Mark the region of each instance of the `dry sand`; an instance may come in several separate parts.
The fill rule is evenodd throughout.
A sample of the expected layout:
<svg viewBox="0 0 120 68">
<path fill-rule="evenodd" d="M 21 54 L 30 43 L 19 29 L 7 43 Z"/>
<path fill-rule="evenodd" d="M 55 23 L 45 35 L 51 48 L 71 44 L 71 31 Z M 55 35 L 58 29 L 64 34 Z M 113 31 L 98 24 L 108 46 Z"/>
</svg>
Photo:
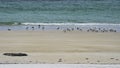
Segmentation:
<svg viewBox="0 0 120 68">
<path fill-rule="evenodd" d="M 58 63 L 81 64 L 120 64 L 120 33 L 104 33 L 80 32 L 76 31 L 68 32 L 65 33 L 61 31 L 0 31 L 0 63 L 36 63 Z M 2 54 L 7 52 L 12 53 L 25 53 L 29 55 L 21 57 L 17 56 L 11 57 L 13 56 L 6 56 Z"/>
</svg>

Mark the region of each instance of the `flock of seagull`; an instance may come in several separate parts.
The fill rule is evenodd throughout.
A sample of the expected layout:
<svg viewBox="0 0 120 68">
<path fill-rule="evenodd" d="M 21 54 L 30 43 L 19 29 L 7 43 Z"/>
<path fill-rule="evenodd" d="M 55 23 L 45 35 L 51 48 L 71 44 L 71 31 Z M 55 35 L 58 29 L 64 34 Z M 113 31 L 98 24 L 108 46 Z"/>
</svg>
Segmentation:
<svg viewBox="0 0 120 68">
<path fill-rule="evenodd" d="M 60 26 L 59 26 L 54 29 L 58 30 L 62 30 L 64 32 L 68 32 L 77 30 L 78 31 L 92 32 L 116 32 L 118 31 L 114 29 L 110 29 L 100 28 L 95 27 L 93 28 L 88 28 L 87 30 L 83 30 L 81 27 L 71 28 L 72 27 L 62 29 Z M 35 26 L 27 26 L 26 25 L 25 30 L 35 30 Z M 43 30 L 45 30 L 45 26 L 43 25 L 38 25 L 37 28 Z M 10 27 L 9 29 L 8 27 L 8 31 L 11 31 Z"/>
</svg>

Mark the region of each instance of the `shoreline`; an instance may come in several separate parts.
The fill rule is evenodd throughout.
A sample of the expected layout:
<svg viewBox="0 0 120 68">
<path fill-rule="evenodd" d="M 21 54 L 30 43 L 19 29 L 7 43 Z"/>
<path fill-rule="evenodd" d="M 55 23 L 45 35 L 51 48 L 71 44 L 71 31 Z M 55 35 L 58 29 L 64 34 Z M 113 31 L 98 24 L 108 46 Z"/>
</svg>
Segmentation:
<svg viewBox="0 0 120 68">
<path fill-rule="evenodd" d="M 101 33 L 106 32 L 104 33 L 109 32 L 120 32 L 120 28 L 119 25 L 13 25 L 11 26 L 7 25 L 5 26 L 0 26 L 0 31 L 62 31 L 66 32 L 73 31 L 88 32 L 103 32 Z"/>
</svg>

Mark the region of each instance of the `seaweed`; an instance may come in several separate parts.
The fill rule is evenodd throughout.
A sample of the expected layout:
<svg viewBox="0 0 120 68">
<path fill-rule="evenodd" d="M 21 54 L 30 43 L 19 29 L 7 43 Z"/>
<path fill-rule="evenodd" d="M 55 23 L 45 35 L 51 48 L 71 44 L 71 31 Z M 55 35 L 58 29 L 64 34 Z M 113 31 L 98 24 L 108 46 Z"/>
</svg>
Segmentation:
<svg viewBox="0 0 120 68">
<path fill-rule="evenodd" d="M 23 53 L 3 53 L 3 55 L 10 56 L 29 56 L 27 54 Z"/>
</svg>

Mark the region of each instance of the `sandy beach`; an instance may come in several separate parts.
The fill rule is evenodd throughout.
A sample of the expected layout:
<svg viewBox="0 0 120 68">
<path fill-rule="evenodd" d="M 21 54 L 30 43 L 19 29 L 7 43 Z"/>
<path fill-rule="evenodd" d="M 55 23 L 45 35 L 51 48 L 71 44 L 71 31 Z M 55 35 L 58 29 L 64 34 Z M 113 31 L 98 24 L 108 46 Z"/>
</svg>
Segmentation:
<svg viewBox="0 0 120 68">
<path fill-rule="evenodd" d="M 113 33 L 109 32 L 105 33 L 98 32 L 100 33 L 90 32 L 84 32 L 74 31 L 63 33 L 65 32 L 59 31 L 0 31 L 0 61 L 1 65 L 2 63 L 9 64 L 7 63 L 14 64 L 18 64 L 16 63 L 23 64 L 48 64 L 46 63 L 55 64 L 61 64 L 65 63 L 70 64 L 120 64 L 120 34 L 119 32 Z M 5 53 L 25 53 L 29 56 L 8 56 L 2 55 Z"/>
</svg>

